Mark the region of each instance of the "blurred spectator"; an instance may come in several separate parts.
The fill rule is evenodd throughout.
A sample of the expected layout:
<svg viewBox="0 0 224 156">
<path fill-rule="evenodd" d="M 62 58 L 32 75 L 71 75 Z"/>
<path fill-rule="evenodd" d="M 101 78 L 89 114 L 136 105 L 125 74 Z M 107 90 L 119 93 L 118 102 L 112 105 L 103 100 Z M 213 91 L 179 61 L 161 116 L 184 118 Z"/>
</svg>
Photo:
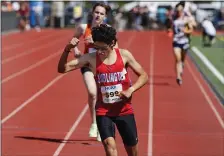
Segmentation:
<svg viewBox="0 0 224 156">
<path fill-rule="evenodd" d="M 50 23 L 51 11 L 51 3 L 49 2 L 44 2 L 43 12 L 44 22 L 44 26 L 46 27 L 50 27 Z"/>
<path fill-rule="evenodd" d="M 135 29 L 140 31 L 144 29 L 143 28 L 141 24 L 142 24 L 142 17 L 141 16 L 143 12 L 142 13 L 142 8 L 138 5 L 135 7 L 134 7 L 132 11 L 133 11 L 134 19 L 134 27 Z"/>
<path fill-rule="evenodd" d="M 142 24 L 141 22 L 142 26 L 146 29 L 149 28 L 149 10 L 147 6 L 145 6 L 141 8 L 142 12 L 141 14 L 142 18 Z"/>
<path fill-rule="evenodd" d="M 157 15 L 158 23 L 164 25 L 165 25 L 166 19 L 166 15 L 167 9 L 163 6 L 159 6 L 157 11 Z"/>
<path fill-rule="evenodd" d="M 60 28 L 64 27 L 63 23 L 65 22 L 63 22 L 64 16 L 64 2 L 60 1 L 55 1 L 53 2 L 52 3 L 52 9 L 51 7 L 52 12 L 53 24 L 54 28 Z"/>
<path fill-rule="evenodd" d="M 168 35 L 171 36 L 172 36 L 173 32 L 172 34 L 172 26 L 174 11 L 173 11 L 171 6 L 170 5 L 167 9 L 166 14 L 166 18 L 165 25 L 168 32 Z"/>
<path fill-rule="evenodd" d="M 224 29 L 224 7 L 223 7 L 218 11 L 217 18 L 217 28 L 220 29 Z"/>
<path fill-rule="evenodd" d="M 117 12 L 114 16 L 114 25 L 113 25 L 115 29 L 117 29 L 119 31 L 123 30 L 122 29 L 121 22 L 123 14 L 121 8 L 118 8 Z"/>
<path fill-rule="evenodd" d="M 15 1 L 16 2 L 12 2 L 12 8 L 14 11 L 18 11 L 20 9 L 20 5 L 19 2 Z"/>
<path fill-rule="evenodd" d="M 17 12 L 17 16 L 19 23 L 18 21 L 18 26 L 21 31 L 28 30 L 30 29 L 29 18 L 29 9 L 28 2 L 20 2 L 20 6 L 18 11 Z"/>
<path fill-rule="evenodd" d="M 202 25 L 203 32 L 202 39 L 204 45 L 206 45 L 211 46 L 215 41 L 216 34 L 216 30 L 212 22 L 207 18 L 206 18 L 202 21 L 201 25 Z"/>
<path fill-rule="evenodd" d="M 12 6 L 11 1 L 2 1 L 1 4 L 1 11 L 8 12 L 9 11 L 13 11 L 13 10 Z"/>
<path fill-rule="evenodd" d="M 43 14 L 43 1 L 39 1 L 41 0 L 33 2 L 34 3 L 32 8 L 33 10 L 35 22 L 35 28 L 37 32 L 40 32 L 41 30 L 41 18 Z"/>
<path fill-rule="evenodd" d="M 73 5 L 73 17 L 75 21 L 76 25 L 77 24 L 81 23 L 81 21 L 83 17 L 83 8 L 82 4 L 78 3 L 75 5 Z"/>
</svg>

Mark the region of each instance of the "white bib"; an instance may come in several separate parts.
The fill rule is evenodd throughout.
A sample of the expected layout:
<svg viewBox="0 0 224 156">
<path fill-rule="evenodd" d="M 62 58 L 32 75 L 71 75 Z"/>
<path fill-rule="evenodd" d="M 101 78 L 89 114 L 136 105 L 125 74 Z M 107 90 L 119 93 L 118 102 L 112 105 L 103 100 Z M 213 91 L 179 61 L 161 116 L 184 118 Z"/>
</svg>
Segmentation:
<svg viewBox="0 0 224 156">
<path fill-rule="evenodd" d="M 117 85 L 106 86 L 102 86 L 101 88 L 102 98 L 104 103 L 110 103 L 110 104 L 121 101 L 122 100 L 119 96 L 119 94 L 123 89 L 121 84 L 117 84 Z"/>
</svg>

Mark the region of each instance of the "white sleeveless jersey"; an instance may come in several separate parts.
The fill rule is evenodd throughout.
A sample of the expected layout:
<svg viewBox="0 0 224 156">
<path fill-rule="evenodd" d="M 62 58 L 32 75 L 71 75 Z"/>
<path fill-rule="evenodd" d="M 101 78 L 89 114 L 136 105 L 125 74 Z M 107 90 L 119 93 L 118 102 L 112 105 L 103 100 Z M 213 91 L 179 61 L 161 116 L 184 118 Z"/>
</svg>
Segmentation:
<svg viewBox="0 0 224 156">
<path fill-rule="evenodd" d="M 201 25 L 202 25 L 202 26 L 207 34 L 212 36 L 216 36 L 216 30 L 212 22 L 208 20 L 204 20 Z"/>
<path fill-rule="evenodd" d="M 182 30 L 183 29 L 185 28 L 186 20 L 187 19 L 181 18 L 179 19 L 177 19 L 173 21 L 173 30 L 174 34 L 173 37 L 173 41 L 179 44 L 185 44 L 189 42 L 189 39 Z"/>
</svg>

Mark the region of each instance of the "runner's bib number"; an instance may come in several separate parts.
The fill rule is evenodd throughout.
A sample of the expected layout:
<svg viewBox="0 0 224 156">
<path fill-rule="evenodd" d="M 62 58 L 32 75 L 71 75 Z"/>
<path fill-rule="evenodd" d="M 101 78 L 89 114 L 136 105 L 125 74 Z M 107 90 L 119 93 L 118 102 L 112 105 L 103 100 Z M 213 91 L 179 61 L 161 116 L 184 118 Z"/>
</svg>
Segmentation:
<svg viewBox="0 0 224 156">
<path fill-rule="evenodd" d="M 122 85 L 120 84 L 116 84 L 118 85 L 106 86 L 102 86 L 101 88 L 102 98 L 104 103 L 109 103 L 111 104 L 116 102 L 120 102 L 122 100 L 119 96 L 119 94 L 122 90 Z"/>
</svg>

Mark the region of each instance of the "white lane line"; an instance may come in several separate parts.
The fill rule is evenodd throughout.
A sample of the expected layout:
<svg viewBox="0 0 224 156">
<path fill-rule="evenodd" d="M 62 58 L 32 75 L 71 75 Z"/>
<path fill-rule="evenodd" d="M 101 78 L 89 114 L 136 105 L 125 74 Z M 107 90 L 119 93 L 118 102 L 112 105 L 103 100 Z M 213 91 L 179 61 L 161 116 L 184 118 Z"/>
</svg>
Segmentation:
<svg viewBox="0 0 224 156">
<path fill-rule="evenodd" d="M 152 32 L 151 38 L 150 42 L 151 40 L 150 53 L 150 73 L 149 82 L 150 80 L 149 95 L 149 124 L 148 131 L 149 129 L 148 136 L 148 156 L 152 156 L 153 154 L 153 113 L 154 97 L 153 99 L 154 95 L 153 80 L 154 70 L 154 33 Z"/>
<path fill-rule="evenodd" d="M 40 61 L 39 61 L 36 63 L 26 68 L 21 70 L 21 71 L 14 73 L 11 75 L 5 78 L 1 81 L 1 85 L 2 84 L 9 81 L 10 80 L 27 72 L 41 65 L 57 56 L 62 53 L 62 50 L 60 50 L 57 52 L 52 54 L 45 58 Z"/>
<path fill-rule="evenodd" d="M 35 37 L 38 39 L 32 39 L 28 41 L 22 43 L 18 43 L 9 45 L 2 49 L 3 54 L 4 53 L 8 50 L 10 50 L 14 49 L 18 47 L 20 47 L 20 45 L 22 45 L 26 46 L 27 44 L 34 43 L 38 41 L 41 41 L 45 39 L 46 38 L 54 36 L 55 34 L 52 35 L 52 33 L 47 35 L 37 38 L 39 37 Z"/>
<path fill-rule="evenodd" d="M 1 120 L 1 124 L 5 123 L 5 122 L 11 118 L 24 108 L 26 106 L 42 94 L 54 84 L 65 75 L 63 74 L 61 75 L 60 75 L 55 78 L 51 81 L 45 86 L 33 95 L 18 107 L 14 110 L 8 115 L 3 119 Z"/>
<path fill-rule="evenodd" d="M 216 109 L 213 102 L 212 101 L 202 85 L 197 77 L 193 71 L 191 67 L 187 61 L 186 62 L 187 66 L 194 79 L 198 86 L 200 90 L 204 96 L 208 103 L 210 107 L 214 113 L 218 121 L 223 129 L 224 129 L 224 122 L 221 117 L 217 110 Z"/>
<path fill-rule="evenodd" d="M 59 156 L 59 155 L 66 143 L 66 142 L 71 136 L 76 129 L 78 125 L 84 116 L 88 109 L 88 104 L 86 104 L 84 108 L 80 114 L 77 119 L 72 126 L 67 134 L 64 138 L 64 142 L 60 143 L 60 144 L 54 153 L 53 156 Z"/>
<path fill-rule="evenodd" d="M 198 48 L 194 47 L 191 48 L 194 53 L 199 57 L 204 64 L 217 78 L 223 85 L 224 83 L 224 76 L 220 73 L 221 72 L 217 70 L 213 64 L 209 61 L 207 57 L 203 55 L 203 54 Z"/>
<path fill-rule="evenodd" d="M 0 63 L 4 64 L 15 60 L 19 58 L 33 53 L 38 52 L 40 52 L 37 50 L 41 49 L 46 48 L 52 45 L 54 45 L 58 42 L 60 42 L 65 39 L 60 39 L 62 40 L 57 40 L 54 42 L 43 44 L 41 45 L 43 46 L 39 46 L 36 48 L 37 47 L 33 48 L 32 48 L 28 51 L 23 52 L 18 54 L 19 55 L 15 55 L 11 57 L 9 57 L 1 61 L 3 62 Z"/>
</svg>

